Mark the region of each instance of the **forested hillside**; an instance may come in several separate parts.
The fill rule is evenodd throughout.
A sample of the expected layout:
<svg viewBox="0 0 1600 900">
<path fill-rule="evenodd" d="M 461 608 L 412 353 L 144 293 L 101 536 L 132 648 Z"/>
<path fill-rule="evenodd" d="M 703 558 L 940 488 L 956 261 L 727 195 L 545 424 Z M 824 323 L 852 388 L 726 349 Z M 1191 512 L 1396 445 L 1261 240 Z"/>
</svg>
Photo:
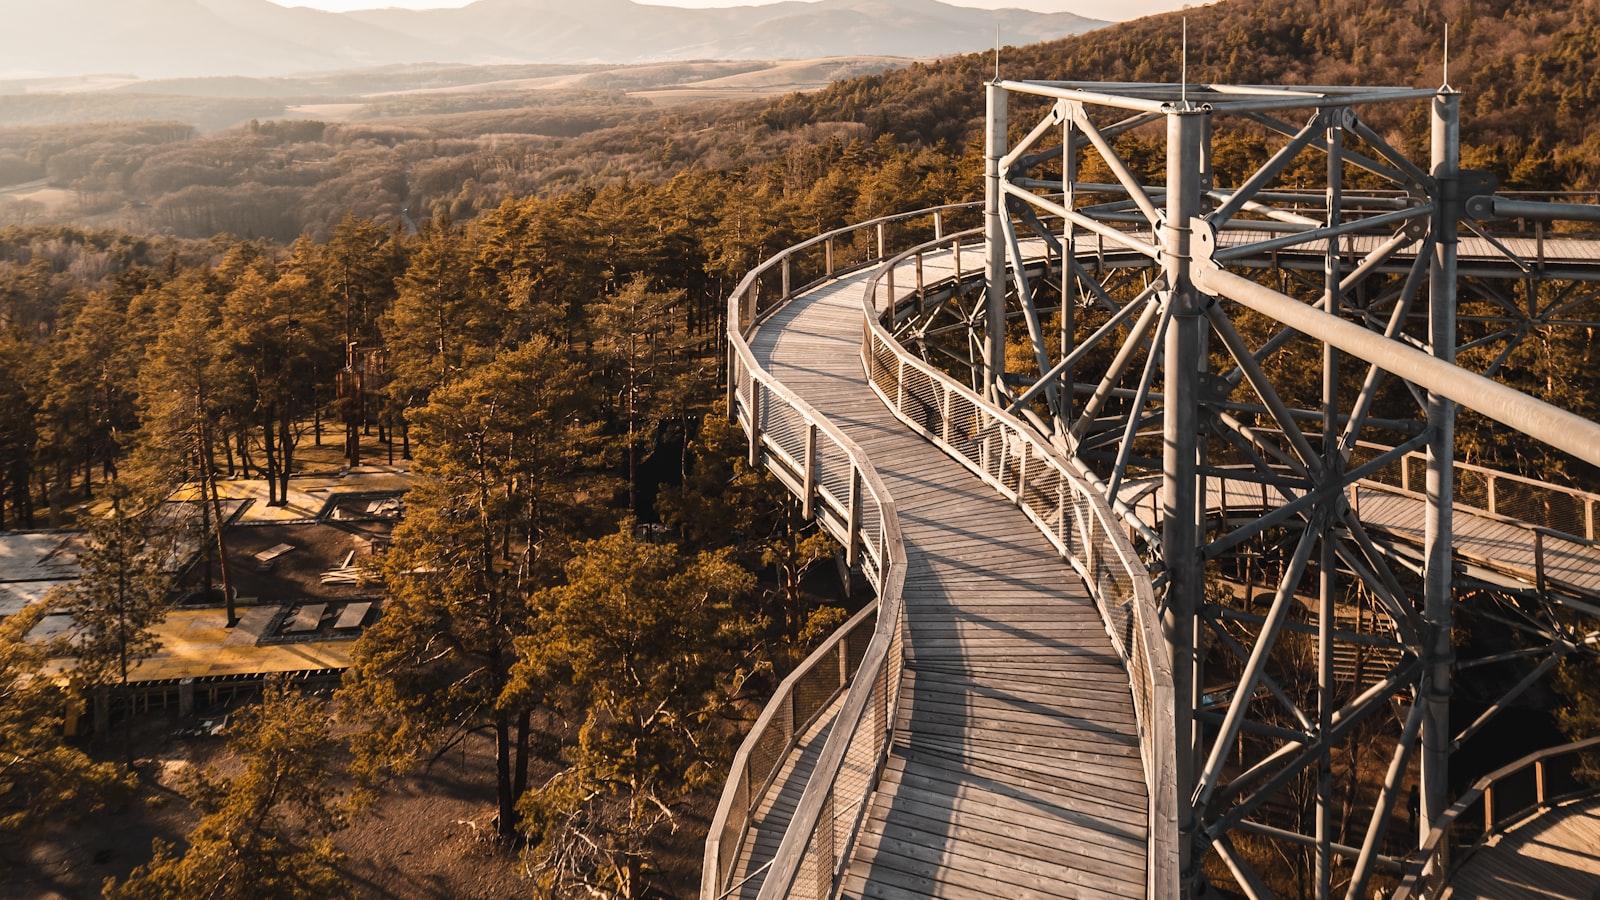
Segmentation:
<svg viewBox="0 0 1600 900">
<path fill-rule="evenodd" d="M 771 162 L 790 149 L 834 137 L 874 139 L 880 135 L 954 154 L 972 151 L 982 110 L 981 82 L 992 74 L 990 55 L 974 53 L 837 83 L 819 92 L 765 102 L 656 106 L 614 81 L 575 81 L 573 89 L 404 94 L 364 108 L 359 121 L 269 123 L 201 136 L 176 127 L 43 126 L 0 130 L 0 185 L 24 185 L 0 195 L 0 223 L 74 222 L 203 238 L 217 232 L 287 241 L 305 232 L 321 238 L 345 211 L 392 221 L 405 212 L 417 223 L 439 213 L 466 220 L 510 197 L 557 192 L 642 179 L 658 181 L 692 169 L 723 171 Z M 1533 189 L 1600 186 L 1600 87 L 1600 4 L 1486 0 L 1440 4 L 1377 0 L 1275 4 L 1231 1 L 1189 10 L 1192 78 L 1236 82 L 1438 85 L 1442 74 L 1443 24 L 1453 23 L 1451 81 L 1462 93 L 1467 164 L 1496 171 L 1509 187 Z M 1007 77 L 1125 80 L 1177 79 L 1180 42 L 1178 13 L 1121 24 L 1088 35 L 1004 50 L 1001 68 Z M 112 116 L 122 100 L 160 110 L 179 100 L 163 95 L 84 94 L 80 102 Z M 283 100 L 199 100 L 236 119 Z M 1413 105 L 1398 135 L 1425 139 L 1423 106 Z M 39 108 L 45 98 L 0 96 L 0 107 Z M 329 84 L 307 82 L 308 101 L 329 102 Z"/>
<path fill-rule="evenodd" d="M 1125 81 L 1178 81 L 1181 55 L 1180 17 L 1188 17 L 1191 80 L 1237 83 L 1438 85 L 1442 77 L 1444 23 L 1451 23 L 1450 83 L 1463 93 L 1463 139 L 1475 148 L 1466 163 L 1499 171 L 1515 188 L 1600 187 L 1600 5 L 1592 0 L 1553 4 L 1534 0 L 1356 0 L 1260 2 L 1226 2 L 1138 20 L 1084 36 L 1004 50 L 1001 73 L 1008 78 Z M 902 140 L 963 144 L 975 135 L 984 102 L 978 85 L 991 74 L 992 61 L 981 54 L 946 60 L 837 84 L 817 94 L 784 98 L 762 117 L 767 127 L 782 128 L 822 121 L 854 121 Z M 1426 138 L 1425 107 L 1411 112 L 1410 132 Z"/>
</svg>

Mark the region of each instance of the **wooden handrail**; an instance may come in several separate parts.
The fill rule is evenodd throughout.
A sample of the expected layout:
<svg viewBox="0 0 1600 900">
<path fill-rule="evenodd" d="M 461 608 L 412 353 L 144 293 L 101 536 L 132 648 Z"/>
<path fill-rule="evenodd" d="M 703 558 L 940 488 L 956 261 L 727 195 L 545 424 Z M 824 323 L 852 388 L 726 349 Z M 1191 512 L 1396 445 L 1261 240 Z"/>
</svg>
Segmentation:
<svg viewBox="0 0 1600 900">
<path fill-rule="evenodd" d="M 1020 455 L 1017 488 L 1010 488 L 956 449 L 944 433 L 934 433 L 903 411 L 904 399 L 885 396 L 869 375 L 869 382 L 901 420 L 940 447 L 1021 508 L 1051 543 L 1081 573 L 1128 674 L 1138 720 L 1148 794 L 1147 897 L 1174 897 L 1178 890 L 1176 747 L 1171 732 L 1175 704 L 1169 660 L 1149 575 L 1106 497 L 1087 483 L 1076 460 L 1064 456 L 1036 429 L 905 349 L 884 326 L 881 318 L 893 315 L 899 298 L 891 293 L 887 306 L 880 311 L 876 302 L 880 280 L 893 290 L 890 275 L 895 267 L 930 250 L 959 245 L 961 240 L 981 233 L 976 229 L 915 246 L 884 262 L 868 283 L 862 299 L 868 337 L 862 348 L 864 365 L 868 364 L 877 345 L 891 350 L 901 368 L 895 380 L 903 387 L 905 368 L 917 370 L 946 391 L 944 403 L 958 396 L 1022 442 L 1028 449 Z M 1102 586 L 1092 574 L 1096 560 L 1078 559 L 1064 533 L 1069 495 L 1057 497 L 1057 524 L 1026 502 L 1031 458 L 1054 469 L 1071 497 L 1086 501 L 1094 533 L 1110 544 L 1119 566 L 1131 584 L 1132 633 L 1125 635 L 1111 613 L 1118 600 L 1104 596 Z M 936 288 L 937 284 L 922 284 L 921 291 Z"/>
<path fill-rule="evenodd" d="M 902 620 L 900 588 L 904 574 L 904 546 L 893 502 L 866 454 L 834 425 L 759 365 L 747 341 L 764 317 L 793 298 L 792 261 L 797 254 L 819 245 L 825 252 L 825 280 L 856 268 L 837 269 L 834 257 L 835 239 L 872 229 L 881 255 L 886 225 L 931 216 L 941 231 L 945 212 L 977 207 L 976 203 L 946 205 L 883 217 L 816 235 L 769 258 L 747 274 L 729 296 L 727 308 L 730 355 L 728 402 L 730 415 L 738 416 L 740 373 L 749 375 L 751 395 L 749 420 L 752 462 L 760 463 L 770 438 L 761 434 L 760 391 L 768 392 L 767 403 L 776 402 L 798 413 L 807 425 L 807 450 L 796 489 L 805 493 L 804 504 L 810 505 L 817 480 L 813 471 L 815 452 L 808 444 L 820 436 L 843 451 L 851 465 L 851 495 L 843 515 L 818 520 L 846 546 L 848 558 L 875 562 L 876 572 L 867 573 L 879 595 L 874 632 L 793 818 L 789 833 L 795 832 L 797 823 L 810 822 L 807 833 L 815 828 L 823 799 L 811 787 L 824 773 L 828 782 L 836 780 L 852 735 L 862 719 L 879 674 L 889 662 L 891 645 Z M 702 898 L 716 898 L 725 891 L 721 841 L 738 807 L 736 794 L 750 755 L 745 748 L 760 738 L 754 728 L 741 747 L 709 831 L 702 882 Z M 786 853 L 787 837 L 769 868 L 767 883 L 792 882 L 803 849 Z M 777 303 L 763 313 L 755 299 L 759 279 L 777 266 L 783 275 L 783 290 Z M 875 501 L 879 512 L 877 535 L 862 532 L 860 502 Z M 781 690 L 756 725 L 763 730 L 782 698 Z"/>
<path fill-rule="evenodd" d="M 1480 778 L 1444 814 L 1440 821 L 1429 833 L 1413 859 L 1408 873 L 1390 896 L 1390 900 L 1406 900 L 1440 886 L 1451 872 L 1465 861 L 1470 852 L 1489 838 L 1507 830 L 1506 826 L 1519 824 L 1529 819 L 1529 811 L 1540 811 L 1563 800 L 1600 792 L 1600 788 L 1552 798 L 1547 795 L 1543 775 L 1544 766 L 1554 759 L 1600 748 L 1600 735 L 1586 739 L 1537 751 L 1512 762 Z M 1425 874 L 1425 868 L 1441 860 L 1441 854 L 1448 854 L 1450 834 L 1456 822 L 1480 799 L 1484 799 L 1486 820 L 1483 833 L 1467 854 L 1444 866 L 1435 866 L 1435 871 Z M 1536 769 L 1535 801 L 1508 814 L 1494 815 L 1493 792 L 1497 784 L 1531 767 Z"/>
</svg>

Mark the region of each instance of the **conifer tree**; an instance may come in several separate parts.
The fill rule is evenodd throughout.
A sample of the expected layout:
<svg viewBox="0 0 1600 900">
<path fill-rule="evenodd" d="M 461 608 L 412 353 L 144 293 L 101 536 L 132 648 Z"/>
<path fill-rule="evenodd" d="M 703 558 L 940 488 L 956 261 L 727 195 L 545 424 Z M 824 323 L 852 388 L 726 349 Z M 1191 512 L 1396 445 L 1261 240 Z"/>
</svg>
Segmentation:
<svg viewBox="0 0 1600 900">
<path fill-rule="evenodd" d="M 808 605 L 802 587 L 807 572 L 830 557 L 837 546 L 826 533 L 800 519 L 797 501 L 775 479 L 749 468 L 744 459 L 743 434 L 721 412 L 704 416 L 692 445 L 694 461 L 681 486 L 664 492 L 657 502 L 663 517 L 691 547 L 706 549 L 727 547 L 737 553 L 741 563 L 752 569 L 770 565 L 777 577 L 778 589 L 766 592 L 759 618 L 767 625 L 771 656 L 782 665 L 803 655 L 815 637 L 831 632 L 845 617 L 840 607 Z"/>
<path fill-rule="evenodd" d="M 33 523 L 32 488 L 32 473 L 37 443 L 37 432 L 34 411 L 26 376 L 32 368 L 32 354 L 24 344 L 0 333 L 0 527 L 30 527 Z M 11 513 L 9 521 L 6 515 L 8 503 Z"/>
<path fill-rule="evenodd" d="M 366 729 L 356 746 L 364 772 L 406 768 L 432 748 L 447 747 L 472 730 L 486 727 L 496 735 L 498 830 L 506 840 L 516 835 L 515 799 L 526 779 L 530 708 L 508 691 L 516 658 L 514 639 L 529 632 L 528 594 L 557 572 L 570 544 L 602 513 L 611 488 L 603 474 L 608 463 L 596 424 L 586 419 L 592 400 L 581 372 L 556 345 L 541 336 L 435 391 L 428 405 L 412 413 L 420 437 L 415 480 L 407 499 L 407 513 L 385 562 L 387 594 L 383 618 L 362 637 L 346 680 L 345 707 L 358 715 Z"/>
<path fill-rule="evenodd" d="M 188 481 L 194 485 L 188 498 L 198 502 L 201 511 L 205 559 L 203 571 L 205 589 L 210 592 L 213 561 L 219 565 L 229 627 L 237 622 L 226 548 L 223 509 L 216 481 L 215 450 L 221 407 L 213 392 L 214 346 L 210 336 L 218 323 L 211 282 L 202 275 L 187 275 L 171 286 L 175 298 L 173 319 L 150 350 L 138 382 L 141 426 L 133 457 L 136 478 L 154 494 L 168 493 Z"/>
<path fill-rule="evenodd" d="M 753 587 L 753 578 L 724 552 L 684 556 L 676 546 L 638 541 L 627 523 L 620 531 L 585 544 L 568 565 L 564 584 L 539 591 L 532 600 L 537 616 L 533 633 L 519 641 L 519 685 L 540 695 L 577 729 L 577 741 L 564 750 L 562 772 L 529 793 L 523 803 L 530 841 L 529 859 L 543 887 L 559 896 L 587 892 L 604 896 L 637 897 L 645 893 L 650 842 L 661 832 L 678 828 L 683 799 L 721 777 L 724 760 L 711 725 L 739 683 L 735 650 L 748 640 L 748 622 L 736 613 L 735 600 Z"/>
<path fill-rule="evenodd" d="M 432 390 L 460 375 L 464 370 L 489 360 L 503 337 L 504 310 L 473 287 L 467 256 L 458 230 L 439 220 L 426 227 L 411 255 L 410 262 L 397 285 L 398 293 L 381 323 L 384 344 L 388 350 L 393 378 L 391 387 L 395 400 L 407 409 L 425 405 Z"/>
<path fill-rule="evenodd" d="M 62 609 L 71 615 L 75 626 L 69 650 L 75 659 L 71 680 L 90 694 L 111 686 L 127 687 L 131 669 L 161 646 L 154 630 L 166 616 L 173 580 L 174 548 L 155 520 L 155 510 L 132 493 L 125 482 L 115 482 L 109 489 L 110 510 L 90 520 L 87 532 L 88 546 L 78 558 L 83 573 L 65 592 Z M 124 740 L 124 753 L 131 752 L 131 740 Z M 132 716 L 124 716 L 125 727 L 131 728 Z"/>
<path fill-rule="evenodd" d="M 645 277 L 639 275 L 619 292 L 604 299 L 594 313 L 594 325 L 599 353 L 610 369 L 611 392 L 620 429 L 628 482 L 628 510 L 638 512 L 639 466 L 641 457 L 652 450 L 663 422 L 684 420 L 693 386 L 688 334 L 678 311 L 684 296 L 683 291 L 654 291 Z"/>
<path fill-rule="evenodd" d="M 331 782 L 333 755 L 339 746 L 328 730 L 329 718 L 322 702 L 303 696 L 283 684 L 268 684 L 262 702 L 239 715 L 230 744 L 239 761 L 239 770 L 228 778 L 211 773 L 201 775 L 188 791 L 192 803 L 204 814 L 187 838 L 187 848 L 180 854 L 168 843 L 156 840 L 153 859 L 120 882 L 108 878 L 104 888 L 106 896 L 123 900 L 247 900 L 262 897 L 314 900 L 351 894 L 336 868 L 340 858 L 327 837 L 344 821 L 338 795 Z"/>
<path fill-rule="evenodd" d="M 27 849 L 47 827 L 74 821 L 103 807 L 132 788 L 132 780 L 113 764 L 97 762 L 65 741 L 65 726 L 71 701 L 63 684 L 44 674 L 44 645 L 24 640 L 46 611 L 44 604 L 36 604 L 0 622 L 0 747 L 4 748 L 5 765 L 0 765 L 0 839 L 11 855 Z M 6 866 L 0 856 L 0 873 Z"/>
</svg>

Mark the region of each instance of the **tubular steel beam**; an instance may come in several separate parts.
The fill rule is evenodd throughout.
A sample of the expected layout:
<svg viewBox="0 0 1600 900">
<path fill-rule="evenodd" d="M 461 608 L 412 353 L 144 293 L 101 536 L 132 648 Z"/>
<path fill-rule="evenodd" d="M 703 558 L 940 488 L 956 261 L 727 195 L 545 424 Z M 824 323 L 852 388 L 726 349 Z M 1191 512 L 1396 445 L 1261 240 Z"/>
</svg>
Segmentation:
<svg viewBox="0 0 1600 900">
<path fill-rule="evenodd" d="M 1200 547 L 1204 533 L 1198 494 L 1199 377 L 1206 363 L 1201 352 L 1202 323 L 1199 296 L 1191 279 L 1189 223 L 1200 214 L 1204 187 L 1201 180 L 1205 112 L 1187 110 L 1167 114 L 1168 186 L 1166 217 L 1160 232 L 1168 292 L 1167 311 L 1171 318 L 1164 341 L 1163 496 L 1162 544 L 1168 582 L 1163 625 L 1172 662 L 1175 695 L 1178 699 L 1174 724 L 1178 753 L 1179 834 L 1182 887 L 1186 895 L 1194 891 L 1198 878 L 1194 836 L 1198 825 L 1193 804 L 1198 733 L 1193 716 L 1200 687 L 1195 678 L 1195 620 L 1204 602 L 1205 583 Z"/>
<path fill-rule="evenodd" d="M 984 219 L 987 274 L 986 278 L 984 364 L 984 395 L 997 398 L 1005 377 L 1006 295 L 1006 232 L 1004 182 L 1001 162 L 1006 150 L 1008 121 L 1006 91 L 1000 84 L 990 83 L 986 88 L 987 113 L 986 118 Z"/>
<path fill-rule="evenodd" d="M 1224 296 L 1309 336 L 1334 345 L 1347 354 L 1379 366 L 1386 371 L 1591 464 L 1600 465 L 1600 425 L 1596 423 L 1438 359 L 1404 344 L 1315 309 L 1293 298 L 1222 269 L 1197 267 L 1194 281 L 1203 291 Z"/>
<path fill-rule="evenodd" d="M 1261 859 L 1237 832 L 1305 849 L 1317 897 L 1368 892 L 1372 873 L 1421 864 L 1380 855 L 1404 786 L 1420 783 L 1422 820 L 1431 825 L 1446 807 L 1450 746 L 1483 727 L 1484 716 L 1452 734 L 1447 708 L 1456 661 L 1451 652 L 1454 416 L 1459 405 L 1591 464 L 1600 465 L 1600 425 L 1456 366 L 1458 349 L 1504 360 L 1534 329 L 1557 326 L 1577 282 L 1600 281 L 1600 263 L 1570 237 L 1547 241 L 1544 221 L 1600 222 L 1600 206 L 1465 195 L 1459 166 L 1459 98 L 1446 90 L 1197 85 L 1158 85 L 996 81 L 987 88 L 984 221 L 987 267 L 958 289 L 930 288 L 900 336 L 925 358 L 970 366 L 974 388 L 1043 436 L 1144 542 L 1178 701 L 1170 714 L 1178 797 L 1179 894 L 1203 888 L 1200 854 L 1214 850 L 1248 896 L 1267 896 Z M 1421 446 L 1428 450 L 1421 561 L 1385 554 L 1360 518 L 1358 484 L 1382 479 Z M 1359 849 L 1335 843 L 1336 827 L 1353 813 L 1333 783 L 1337 750 L 1395 701 L 1403 702 L 1382 724 L 1386 771 L 1374 807 L 1358 811 Z M 1355 113 L 1357 104 L 1423 99 L 1432 103 L 1433 147 L 1426 171 Z M 1244 630 L 1205 604 L 1206 578 L 1271 551 L 1270 607 L 1234 610 Z M 1279 145 L 1236 187 L 1212 185 L 1210 134 L 1225 123 Z M 1397 654 L 1378 661 L 1378 684 L 1352 686 L 1335 662 L 1364 632 L 1342 624 L 1352 590 L 1385 625 L 1370 639 Z M 1164 180 L 1119 154 L 1118 136 L 1159 121 L 1166 127 Z M 1313 814 L 1294 830 L 1264 811 L 1296 783 L 1309 787 Z M 1009 143 L 1007 99 L 1011 92 L 1045 99 L 1023 138 Z M 1007 329 L 1024 325 L 1039 373 L 1006 373 Z M 1512 696 L 1550 670 L 1561 649 L 1538 650 Z M 1201 687 L 1212 682 L 1233 684 L 1226 710 L 1202 709 Z M 1346 188 L 1353 166 L 1391 181 L 1395 189 Z M 1530 245 L 1491 226 L 1509 218 L 1537 223 Z M 1378 408 L 1391 397 L 1421 408 L 1426 424 Z M 1214 478 L 1259 484 L 1260 504 L 1237 502 L 1237 486 Z M 1486 307 L 1457 316 L 1461 280 Z M 1033 456 L 1019 467 L 1017 495 L 1037 486 Z M 1307 149 L 1326 154 L 1316 180 L 1305 185 Z M 1095 153 L 1103 182 L 1081 181 L 1083 163 Z M 1022 258 L 1035 235 L 1046 245 L 1043 262 Z M 764 395 L 743 404 L 760 427 Z M 1298 664 L 1308 679 L 1291 685 L 1281 670 Z M 1404 569 L 1421 578 L 1421 592 L 1395 576 Z M 1274 186 L 1292 168 L 1297 184 Z"/>
</svg>

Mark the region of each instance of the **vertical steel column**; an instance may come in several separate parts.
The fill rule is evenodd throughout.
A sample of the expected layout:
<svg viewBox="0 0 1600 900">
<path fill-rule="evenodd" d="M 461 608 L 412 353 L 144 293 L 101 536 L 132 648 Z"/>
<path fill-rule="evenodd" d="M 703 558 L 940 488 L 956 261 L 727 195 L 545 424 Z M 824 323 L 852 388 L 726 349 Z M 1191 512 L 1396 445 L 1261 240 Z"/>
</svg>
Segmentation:
<svg viewBox="0 0 1600 900">
<path fill-rule="evenodd" d="M 1007 243 L 1004 230 L 1005 202 L 1001 161 L 1006 153 L 1008 140 L 1007 94 L 998 83 L 988 83 L 986 89 L 985 189 L 986 313 L 984 354 L 985 372 L 985 395 L 999 399 L 998 389 L 1003 384 L 1005 372 L 1007 265 Z"/>
<path fill-rule="evenodd" d="M 1320 540 L 1317 639 L 1317 707 L 1319 732 L 1325 734 L 1332 730 L 1335 707 L 1332 634 L 1335 624 L 1337 580 L 1337 558 L 1332 533 L 1338 519 L 1337 508 L 1345 496 L 1340 491 L 1329 498 L 1327 513 L 1312 519 L 1324 529 Z M 1318 898 L 1331 896 L 1332 870 L 1332 816 L 1333 784 L 1330 746 L 1324 746 L 1317 758 L 1315 832 L 1315 893 Z M 1329 484 L 1339 477 L 1341 456 L 1338 449 L 1338 411 L 1339 352 L 1331 345 L 1324 343 L 1322 381 L 1322 478 Z M 1326 224 L 1331 229 L 1341 224 L 1344 115 L 1332 116 L 1326 130 L 1327 169 Z M 1341 239 L 1329 238 L 1324 257 L 1325 311 L 1339 316 L 1341 296 Z"/>
<path fill-rule="evenodd" d="M 1453 659 L 1451 642 L 1452 608 L 1453 470 L 1455 404 L 1436 394 L 1428 395 L 1429 441 L 1427 445 L 1425 543 L 1422 702 L 1427 704 L 1421 739 L 1421 840 L 1438 824 L 1448 805 L 1448 766 L 1451 738 L 1449 713 Z M 1437 185 L 1434 252 L 1430 267 L 1429 338 L 1434 357 L 1453 363 L 1455 359 L 1458 221 L 1461 213 L 1458 179 L 1459 161 L 1459 94 L 1445 87 L 1432 102 L 1432 166 Z"/>
<path fill-rule="evenodd" d="M 1190 221 L 1200 213 L 1202 192 L 1201 164 L 1206 112 L 1184 108 L 1167 112 L 1167 210 L 1160 237 L 1162 261 L 1169 287 L 1167 305 L 1172 317 L 1166 331 L 1164 346 L 1163 482 L 1162 554 L 1170 580 L 1162 625 L 1171 655 L 1175 699 L 1174 733 L 1177 746 L 1178 813 L 1181 881 L 1185 895 L 1191 894 L 1198 874 L 1193 842 L 1197 826 L 1192 800 L 1198 739 L 1194 725 L 1196 690 L 1193 671 L 1195 619 L 1204 595 L 1200 549 L 1202 535 L 1198 504 L 1198 376 L 1202 328 L 1199 299 L 1190 275 Z"/>
<path fill-rule="evenodd" d="M 1075 235 L 1076 227 L 1070 220 L 1063 220 L 1060 289 L 1059 334 L 1061 359 L 1067 359 L 1075 347 L 1075 277 L 1071 266 L 1076 259 Z M 1077 177 L 1078 155 L 1074 140 L 1075 130 L 1071 116 L 1062 116 L 1063 156 L 1062 160 L 1063 206 L 1070 210 L 1075 209 L 1075 184 Z M 1056 415 L 1055 429 L 1058 435 L 1065 435 L 1073 416 L 1075 392 L 1072 366 L 1063 368 L 1060 378 L 1062 388 Z"/>
</svg>

